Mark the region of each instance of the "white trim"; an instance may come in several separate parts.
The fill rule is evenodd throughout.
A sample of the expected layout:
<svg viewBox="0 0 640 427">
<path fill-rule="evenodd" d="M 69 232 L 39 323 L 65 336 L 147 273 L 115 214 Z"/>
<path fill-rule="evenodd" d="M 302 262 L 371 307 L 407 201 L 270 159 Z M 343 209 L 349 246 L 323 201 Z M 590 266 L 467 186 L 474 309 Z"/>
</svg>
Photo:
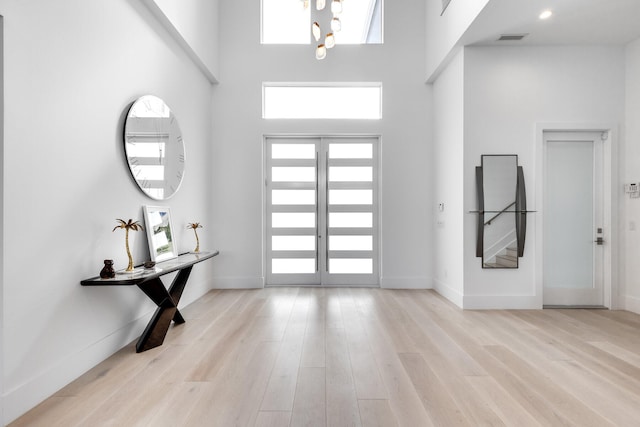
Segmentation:
<svg viewBox="0 0 640 427">
<path fill-rule="evenodd" d="M 500 295 L 482 295 L 480 296 L 464 296 L 463 301 L 462 308 L 466 310 L 471 309 L 494 309 L 498 310 L 503 309 L 541 309 L 542 307 L 541 302 L 536 295 L 524 296 Z"/>
<path fill-rule="evenodd" d="M 380 288 L 389 289 L 432 289 L 432 286 L 429 285 L 429 278 L 425 276 L 386 276 L 380 278 Z"/>
<path fill-rule="evenodd" d="M 222 277 L 215 277 L 213 280 L 214 284 L 211 289 L 259 289 L 265 287 L 265 282 L 264 277 L 249 276 L 241 277 L 237 277 L 226 276 Z"/>
<path fill-rule="evenodd" d="M 544 132 L 607 132 L 608 136 L 603 147 L 604 161 L 604 220 L 605 238 L 609 244 L 605 245 L 604 258 L 604 293 L 603 302 L 604 306 L 613 309 L 619 308 L 621 302 L 614 296 L 618 295 L 618 279 L 617 263 L 619 239 L 618 226 L 618 194 L 617 190 L 619 177 L 613 172 L 617 170 L 618 162 L 617 153 L 618 129 L 617 125 L 610 123 L 536 123 L 536 149 L 535 166 L 536 176 L 533 191 L 536 202 L 537 218 L 535 240 L 536 244 L 535 291 L 542 301 L 543 291 L 543 256 L 544 252 L 543 225 L 544 196 L 543 191 L 545 172 L 544 158 L 545 154 Z"/>
<path fill-rule="evenodd" d="M 640 314 L 640 299 L 639 297 L 629 296 L 625 296 L 623 297 L 622 298 L 624 303 L 622 307 L 619 308 L 621 308 L 635 313 Z"/>
<path fill-rule="evenodd" d="M 464 295 L 455 289 L 441 281 L 434 279 L 433 282 L 433 289 L 439 294 L 460 308 L 463 308 L 463 303 Z"/>
</svg>

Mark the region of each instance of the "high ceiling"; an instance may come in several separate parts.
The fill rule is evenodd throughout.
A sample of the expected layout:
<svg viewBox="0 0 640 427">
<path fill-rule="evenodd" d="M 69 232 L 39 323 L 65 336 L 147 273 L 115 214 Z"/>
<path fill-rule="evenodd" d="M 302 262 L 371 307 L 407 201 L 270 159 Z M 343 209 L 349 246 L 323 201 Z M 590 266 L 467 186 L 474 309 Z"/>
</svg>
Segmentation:
<svg viewBox="0 0 640 427">
<path fill-rule="evenodd" d="M 540 45 L 625 44 L 640 37 L 640 0 L 491 0 L 462 38 L 463 44 L 499 45 Z M 523 40 L 505 42 L 496 40 L 503 34 L 528 34 Z M 538 15 L 546 9 L 553 11 L 553 15 L 548 20 L 539 20 Z"/>
</svg>

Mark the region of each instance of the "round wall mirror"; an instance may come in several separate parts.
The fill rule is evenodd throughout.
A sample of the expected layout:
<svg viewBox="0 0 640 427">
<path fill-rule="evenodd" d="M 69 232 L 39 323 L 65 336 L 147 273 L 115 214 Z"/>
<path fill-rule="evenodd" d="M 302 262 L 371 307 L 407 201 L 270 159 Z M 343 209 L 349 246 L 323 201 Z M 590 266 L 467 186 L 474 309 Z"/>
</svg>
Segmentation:
<svg viewBox="0 0 640 427">
<path fill-rule="evenodd" d="M 177 192 L 182 182 L 185 164 L 185 151 L 181 133 L 177 120 L 168 106 L 162 99 L 151 95 L 146 95 L 137 99 L 130 108 L 127 115 L 124 130 L 125 153 L 130 171 L 139 188 L 149 197 L 156 200 L 164 200 L 169 198 Z"/>
</svg>

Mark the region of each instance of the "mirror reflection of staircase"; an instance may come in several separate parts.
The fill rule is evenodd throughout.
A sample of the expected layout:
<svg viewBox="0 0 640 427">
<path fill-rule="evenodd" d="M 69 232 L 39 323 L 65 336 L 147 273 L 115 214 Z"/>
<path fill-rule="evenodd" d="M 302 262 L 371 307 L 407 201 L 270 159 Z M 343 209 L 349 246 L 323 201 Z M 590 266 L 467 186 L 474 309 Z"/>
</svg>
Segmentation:
<svg viewBox="0 0 640 427">
<path fill-rule="evenodd" d="M 517 247 L 514 245 L 506 248 L 501 251 L 490 260 L 484 264 L 485 268 L 514 268 L 518 266 L 517 251 Z"/>
</svg>

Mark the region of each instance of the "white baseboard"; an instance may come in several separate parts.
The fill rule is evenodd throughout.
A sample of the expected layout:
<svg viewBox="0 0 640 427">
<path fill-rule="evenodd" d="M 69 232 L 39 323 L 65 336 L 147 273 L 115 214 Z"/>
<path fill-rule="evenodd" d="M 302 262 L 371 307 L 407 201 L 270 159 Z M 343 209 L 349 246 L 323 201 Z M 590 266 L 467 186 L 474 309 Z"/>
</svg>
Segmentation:
<svg viewBox="0 0 640 427">
<path fill-rule="evenodd" d="M 386 276 L 380 278 L 380 287 L 386 289 L 431 289 L 431 286 L 429 284 L 429 279 L 426 277 L 392 277 Z"/>
<path fill-rule="evenodd" d="M 479 310 L 486 309 L 542 309 L 542 303 L 541 298 L 534 296 L 495 295 L 483 295 L 479 296 L 464 296 L 462 308 Z"/>
<path fill-rule="evenodd" d="M 623 296 L 624 302 L 624 310 L 625 310 L 639 314 L 640 314 L 640 298 L 631 296 L 625 296 L 624 298 Z"/>
<path fill-rule="evenodd" d="M 249 277 L 214 277 L 212 289 L 253 289 L 264 288 L 264 277 L 255 277 L 251 276 Z"/>
<path fill-rule="evenodd" d="M 441 281 L 434 279 L 433 281 L 434 285 L 433 288 L 442 296 L 456 305 L 461 308 L 463 307 L 463 294 Z"/>
<path fill-rule="evenodd" d="M 154 308 L 126 325 L 75 354 L 71 354 L 50 367 L 42 373 L 30 379 L 12 390 L 4 391 L 0 399 L 4 412 L 2 420 L 4 425 L 8 424 L 39 404 L 44 400 L 136 339 L 141 335 L 154 312 Z M 192 288 L 190 293 L 182 299 L 179 305 L 181 309 L 203 296 L 211 287 L 212 282 L 203 282 Z"/>
</svg>

